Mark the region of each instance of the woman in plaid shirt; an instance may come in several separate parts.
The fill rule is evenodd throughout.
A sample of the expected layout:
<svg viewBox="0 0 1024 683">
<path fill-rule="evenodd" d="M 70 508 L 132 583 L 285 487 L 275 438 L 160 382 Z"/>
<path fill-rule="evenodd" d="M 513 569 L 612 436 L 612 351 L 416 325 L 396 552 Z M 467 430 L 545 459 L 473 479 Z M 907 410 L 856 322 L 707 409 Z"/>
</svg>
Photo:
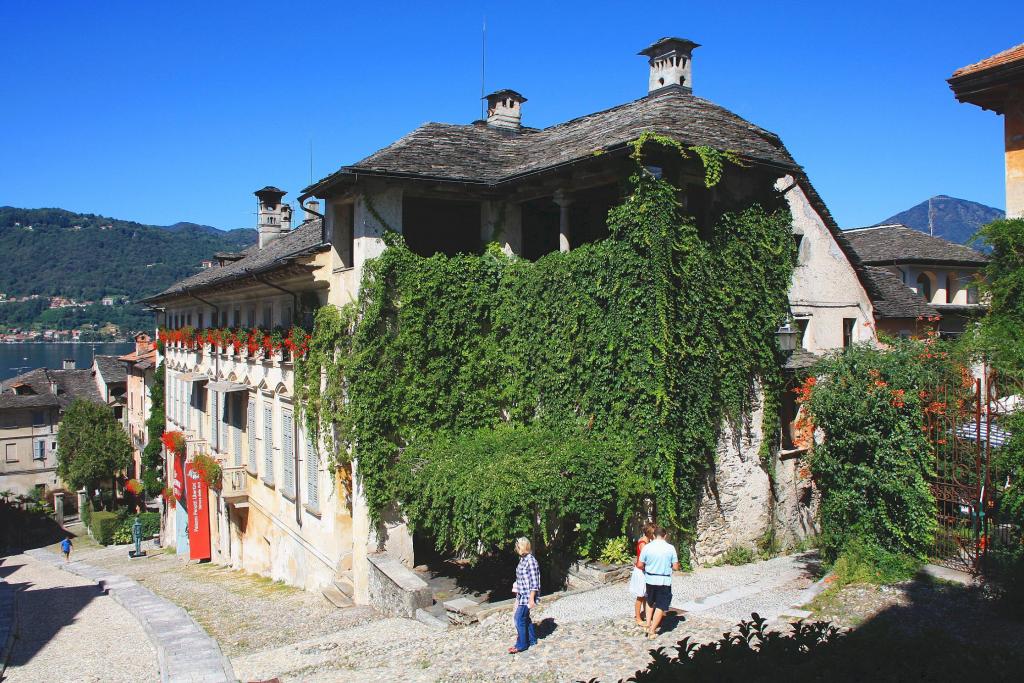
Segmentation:
<svg viewBox="0 0 1024 683">
<path fill-rule="evenodd" d="M 516 581 L 513 589 L 516 594 L 516 607 L 514 619 L 517 631 L 517 641 L 514 647 L 509 648 L 509 654 L 515 654 L 526 650 L 530 647 L 537 644 L 537 640 L 534 627 L 530 617 L 530 610 L 535 607 L 540 589 L 540 575 L 538 563 L 532 553 L 532 547 L 529 539 L 522 537 L 515 542 L 515 550 L 521 558 L 516 570 Z"/>
</svg>

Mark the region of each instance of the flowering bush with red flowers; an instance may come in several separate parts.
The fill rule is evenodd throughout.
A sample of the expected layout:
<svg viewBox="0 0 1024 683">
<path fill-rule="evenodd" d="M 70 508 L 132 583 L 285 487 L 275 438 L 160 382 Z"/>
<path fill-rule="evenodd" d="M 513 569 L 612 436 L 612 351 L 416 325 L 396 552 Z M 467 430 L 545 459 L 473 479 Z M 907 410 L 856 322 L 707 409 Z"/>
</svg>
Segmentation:
<svg viewBox="0 0 1024 683">
<path fill-rule="evenodd" d="M 168 451 L 178 456 L 184 456 L 186 449 L 184 433 L 178 431 L 167 431 L 162 435 L 161 440 Z"/>
<path fill-rule="evenodd" d="M 858 345 L 822 361 L 814 370 L 819 379 L 797 388 L 798 398 L 809 411 L 815 426 L 823 431 L 824 442 L 815 446 L 810 459 L 812 475 L 822 495 L 819 514 L 822 528 L 821 549 L 830 563 L 849 553 L 889 567 L 911 568 L 926 556 L 935 530 L 934 503 L 929 484 L 935 449 L 946 434 L 935 419 L 943 414 L 949 401 L 966 401 L 970 391 L 963 378 L 964 367 L 955 361 L 948 344 L 931 335 L 923 340 L 889 340 L 885 350 Z M 945 393 L 941 402 L 934 395 L 939 386 L 965 392 L 964 397 Z"/>
<path fill-rule="evenodd" d="M 137 495 L 141 494 L 144 489 L 143 483 L 137 479 L 129 479 L 125 484 L 125 488 L 130 494 Z"/>
<path fill-rule="evenodd" d="M 169 507 L 170 508 L 174 508 L 177 502 L 173 490 L 170 486 L 162 488 L 161 495 L 162 497 Z"/>
<path fill-rule="evenodd" d="M 218 461 L 213 457 L 204 453 L 199 453 L 194 456 L 191 465 L 198 473 L 201 479 L 210 487 L 215 489 L 220 488 L 222 476 L 222 468 Z"/>
<path fill-rule="evenodd" d="M 287 351 L 293 359 L 302 357 L 308 352 L 311 336 L 301 326 L 294 326 L 287 330 L 276 328 L 269 330 L 258 328 L 211 328 L 197 331 L 189 327 L 174 329 L 160 328 L 159 340 L 170 347 L 196 351 L 202 353 L 206 351 L 239 354 L 244 350 L 250 358 L 269 357 L 280 351 Z"/>
</svg>

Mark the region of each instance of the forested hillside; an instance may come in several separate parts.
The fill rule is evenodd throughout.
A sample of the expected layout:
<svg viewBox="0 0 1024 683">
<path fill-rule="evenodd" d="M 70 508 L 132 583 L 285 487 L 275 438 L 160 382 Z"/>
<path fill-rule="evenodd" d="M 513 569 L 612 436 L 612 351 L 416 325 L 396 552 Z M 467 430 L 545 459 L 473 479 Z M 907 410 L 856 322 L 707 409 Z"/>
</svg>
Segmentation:
<svg viewBox="0 0 1024 683">
<path fill-rule="evenodd" d="M 238 229 L 226 232 L 190 223 L 180 223 L 167 228 L 89 214 L 79 214 L 59 209 L 21 209 L 0 206 L 0 291 L 12 298 L 35 294 L 97 300 L 105 296 L 126 296 L 133 299 L 160 291 L 172 283 L 197 271 L 201 261 L 218 251 L 239 251 L 255 243 L 256 231 L 251 229 Z"/>
<path fill-rule="evenodd" d="M 23 209 L 0 206 L 0 291 L 10 299 L 36 295 L 44 297 L 59 296 L 96 303 L 90 306 L 49 309 L 49 298 L 0 304 L 0 327 L 32 327 L 50 329 L 74 329 L 86 325 L 115 324 L 124 332 L 152 327 L 153 314 L 137 304 L 122 304 L 120 300 L 126 298 L 132 302 L 161 290 L 198 270 L 202 261 L 219 251 L 241 251 L 256 242 L 256 231 L 251 229 L 224 231 L 192 223 L 177 223 L 171 226 L 157 226 L 56 209 Z M 101 299 L 109 296 L 119 300 L 116 306 L 100 306 Z"/>
</svg>

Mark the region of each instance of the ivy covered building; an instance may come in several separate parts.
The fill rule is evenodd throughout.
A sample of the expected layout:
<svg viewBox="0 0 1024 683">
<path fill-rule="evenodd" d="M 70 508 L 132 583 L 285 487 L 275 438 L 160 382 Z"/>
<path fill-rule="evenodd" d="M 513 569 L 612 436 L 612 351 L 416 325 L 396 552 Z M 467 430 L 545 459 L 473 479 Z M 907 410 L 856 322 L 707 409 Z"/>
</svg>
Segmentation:
<svg viewBox="0 0 1024 683">
<path fill-rule="evenodd" d="M 591 472 L 570 453 L 561 474 L 608 494 L 592 517 L 574 512 L 579 535 L 652 513 L 686 533 L 692 562 L 711 561 L 733 545 L 750 545 L 769 534 L 785 542 L 804 537 L 813 527 L 813 493 L 801 460 L 806 448 L 788 381 L 819 354 L 873 338 L 873 312 L 864 269 L 803 171 L 777 136 L 693 93 L 695 42 L 665 37 L 642 51 L 649 65 L 645 97 L 540 130 L 524 124 L 525 96 L 507 88 L 487 96 L 487 119 L 465 124 L 430 123 L 302 190 L 299 200 L 324 202 L 294 231 L 280 191 L 269 187 L 260 195 L 260 244 L 150 299 L 163 309 L 168 338 L 168 422 L 225 462 L 224 489 L 210 494 L 233 564 L 313 589 L 348 571 L 356 602 L 373 602 L 379 587 L 369 566 L 383 556 L 413 567 L 416 535 L 456 550 L 497 546 L 500 539 L 441 538 L 431 515 L 460 506 L 429 498 L 430 450 L 459 451 L 464 436 L 542 424 L 581 442 L 579 453 L 602 451 L 605 437 L 625 440 L 631 466 L 617 478 Z M 288 329 L 320 306 L 309 357 L 292 362 L 286 353 L 246 351 L 254 335 L 234 328 Z M 193 342 L 197 328 L 227 328 L 212 354 Z M 786 323 L 798 335 L 798 349 L 781 355 L 775 347 L 776 329 Z M 315 516 L 297 494 L 313 480 L 321 503 Z M 498 479 L 496 462 L 466 479 L 468 487 Z M 400 475 L 403 453 L 423 447 L 407 475 Z"/>
</svg>

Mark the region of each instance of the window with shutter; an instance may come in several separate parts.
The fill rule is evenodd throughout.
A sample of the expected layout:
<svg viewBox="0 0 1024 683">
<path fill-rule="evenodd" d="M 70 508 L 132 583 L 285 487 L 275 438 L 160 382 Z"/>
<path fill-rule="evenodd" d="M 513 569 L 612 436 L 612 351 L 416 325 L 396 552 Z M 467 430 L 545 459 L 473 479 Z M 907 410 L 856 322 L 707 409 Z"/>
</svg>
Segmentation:
<svg viewBox="0 0 1024 683">
<path fill-rule="evenodd" d="M 268 483 L 273 484 L 274 479 L 273 466 L 273 416 L 272 405 L 268 403 L 264 404 L 263 419 L 264 459 L 264 470 L 263 479 Z"/>
<path fill-rule="evenodd" d="M 282 411 L 282 448 L 283 482 L 284 490 L 285 494 L 294 497 L 295 493 L 295 466 L 294 429 L 292 413 Z"/>
<path fill-rule="evenodd" d="M 250 399 L 248 403 L 247 416 L 246 434 L 248 445 L 248 467 L 250 471 L 254 473 L 257 471 L 256 448 L 256 439 L 255 412 L 256 408 L 254 399 Z"/>
<path fill-rule="evenodd" d="M 215 391 L 210 391 L 210 405 L 211 409 L 210 413 L 211 429 L 211 442 L 214 448 L 222 451 L 222 445 L 220 439 L 220 430 L 219 392 Z"/>
<path fill-rule="evenodd" d="M 185 398 L 183 402 L 183 406 L 184 418 L 183 422 L 186 428 L 191 428 L 191 409 L 193 390 L 193 383 L 186 383 L 185 388 Z"/>
<path fill-rule="evenodd" d="M 230 400 L 229 403 L 233 405 L 232 426 L 232 436 L 234 455 L 234 463 L 236 467 L 241 467 L 242 463 L 241 422 L 241 396 L 237 394 L 231 394 L 237 397 Z"/>
<path fill-rule="evenodd" d="M 306 441 L 306 468 L 307 490 L 307 505 L 309 509 L 315 512 L 319 511 L 319 458 L 315 444 L 315 440 L 311 437 L 307 436 Z"/>
</svg>

